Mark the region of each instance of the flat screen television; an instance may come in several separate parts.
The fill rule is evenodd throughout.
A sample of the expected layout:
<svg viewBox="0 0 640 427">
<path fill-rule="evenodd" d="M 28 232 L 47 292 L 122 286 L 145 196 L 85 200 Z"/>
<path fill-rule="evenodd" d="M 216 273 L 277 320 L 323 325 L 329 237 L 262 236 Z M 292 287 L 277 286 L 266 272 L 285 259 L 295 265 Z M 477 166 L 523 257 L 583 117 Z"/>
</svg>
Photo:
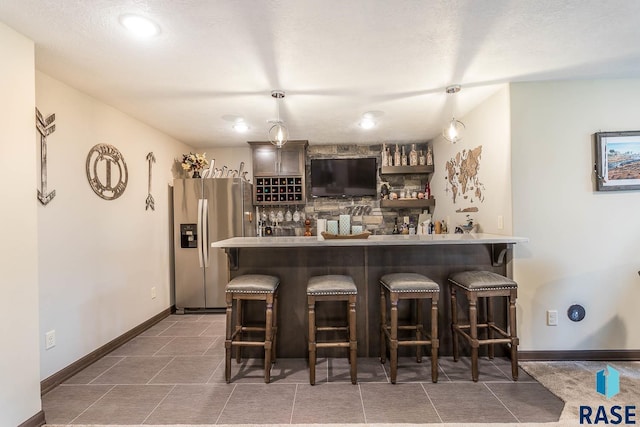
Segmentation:
<svg viewBox="0 0 640 427">
<path fill-rule="evenodd" d="M 377 173 L 376 158 L 342 158 L 338 159 L 312 159 L 310 167 L 311 169 L 311 193 L 312 197 L 338 197 L 361 196 L 373 196 L 377 195 Z"/>
</svg>

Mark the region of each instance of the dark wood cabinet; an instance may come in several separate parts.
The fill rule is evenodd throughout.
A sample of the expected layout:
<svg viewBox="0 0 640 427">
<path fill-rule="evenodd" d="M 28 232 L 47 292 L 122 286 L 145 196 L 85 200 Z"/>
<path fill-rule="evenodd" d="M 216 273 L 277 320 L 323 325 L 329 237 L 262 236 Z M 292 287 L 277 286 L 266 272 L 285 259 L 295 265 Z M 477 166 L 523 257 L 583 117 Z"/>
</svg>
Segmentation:
<svg viewBox="0 0 640 427">
<path fill-rule="evenodd" d="M 252 141 L 248 142 L 252 150 L 254 184 L 254 205 L 271 205 L 304 204 L 306 199 L 305 172 L 305 160 L 308 141 L 304 140 L 287 141 L 283 147 L 279 148 L 267 141 Z"/>
</svg>

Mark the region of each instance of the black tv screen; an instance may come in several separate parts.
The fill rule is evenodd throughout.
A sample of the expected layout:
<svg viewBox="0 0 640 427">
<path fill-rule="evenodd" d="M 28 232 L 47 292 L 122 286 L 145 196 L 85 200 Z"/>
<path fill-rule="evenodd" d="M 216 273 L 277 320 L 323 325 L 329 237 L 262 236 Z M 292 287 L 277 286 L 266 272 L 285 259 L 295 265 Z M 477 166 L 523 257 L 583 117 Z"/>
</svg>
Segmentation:
<svg viewBox="0 0 640 427">
<path fill-rule="evenodd" d="M 311 159 L 311 193 L 313 197 L 332 196 L 373 196 L 377 195 L 377 187 L 376 183 L 377 175 L 376 158 L 345 158 L 341 159 Z"/>
</svg>

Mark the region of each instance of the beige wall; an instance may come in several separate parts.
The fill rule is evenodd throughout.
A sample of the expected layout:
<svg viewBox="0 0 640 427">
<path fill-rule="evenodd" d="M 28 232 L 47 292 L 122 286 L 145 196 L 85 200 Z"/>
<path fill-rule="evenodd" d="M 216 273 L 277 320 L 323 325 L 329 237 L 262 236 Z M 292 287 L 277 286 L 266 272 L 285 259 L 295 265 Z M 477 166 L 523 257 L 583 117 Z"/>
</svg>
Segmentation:
<svg viewBox="0 0 640 427">
<path fill-rule="evenodd" d="M 2 199 L 0 203 L 0 283 L 2 306 L 0 315 L 0 426 L 15 426 L 37 414 L 41 409 L 39 377 L 39 346 L 42 342 L 38 330 L 37 202 L 36 195 L 37 182 L 34 115 L 35 102 L 34 83 L 34 44 L 0 22 L 0 56 L 3 60 L 0 69 L 0 195 Z"/>
<path fill-rule="evenodd" d="M 46 206 L 38 206 L 40 309 L 40 338 L 49 330 L 56 330 L 57 346 L 49 350 L 40 350 L 42 380 L 171 306 L 171 267 L 169 187 L 172 183 L 174 162 L 191 148 L 72 88 L 38 71 L 36 75 L 36 104 L 43 115 L 56 114 L 56 131 L 48 137 L 48 188 L 56 190 L 56 197 Z M 129 176 L 127 188 L 119 199 L 108 201 L 97 196 L 89 186 L 85 170 L 85 162 L 90 149 L 98 142 L 113 145 L 121 152 L 127 165 Z M 146 158 L 148 151 L 155 154 L 156 162 L 153 166 L 152 194 L 155 200 L 155 211 L 145 209 L 148 179 L 148 164 Z M 151 299 L 151 287 L 156 287 L 157 298 Z"/>
<path fill-rule="evenodd" d="M 462 140 L 455 144 L 448 143 L 441 135 L 434 142 L 434 158 L 435 170 L 431 182 L 432 195 L 436 198 L 435 220 L 450 220 L 451 233 L 456 226 L 465 222 L 467 213 L 456 213 L 458 209 L 477 207 L 479 211 L 468 213 L 483 233 L 511 235 L 512 223 L 511 202 L 510 121 L 509 89 L 506 85 L 468 114 L 460 119 L 466 125 L 466 132 Z M 467 200 L 460 194 L 454 204 L 451 191 L 447 192 L 447 176 L 446 163 L 464 150 L 472 150 L 482 145 L 480 164 L 477 175 L 484 197 L 482 202 L 473 195 L 474 191 L 468 191 Z M 499 229 L 498 216 L 502 216 L 503 226 Z"/>
<path fill-rule="evenodd" d="M 640 311 L 637 307 L 640 296 L 640 238 L 640 223 L 637 216 L 640 211 L 640 192 L 595 192 L 593 184 L 594 144 L 591 136 L 598 131 L 638 130 L 640 113 L 640 80 L 604 80 L 512 84 L 511 89 L 512 171 L 514 234 L 529 237 L 530 243 L 516 245 L 515 276 L 520 285 L 519 300 L 521 350 L 575 350 L 640 349 L 640 339 L 636 326 L 640 323 Z M 586 309 L 586 318 L 575 324 L 566 317 L 567 308 L 574 303 L 582 304 Z M 559 326 L 545 326 L 545 311 L 554 308 L 559 312 Z"/>
</svg>

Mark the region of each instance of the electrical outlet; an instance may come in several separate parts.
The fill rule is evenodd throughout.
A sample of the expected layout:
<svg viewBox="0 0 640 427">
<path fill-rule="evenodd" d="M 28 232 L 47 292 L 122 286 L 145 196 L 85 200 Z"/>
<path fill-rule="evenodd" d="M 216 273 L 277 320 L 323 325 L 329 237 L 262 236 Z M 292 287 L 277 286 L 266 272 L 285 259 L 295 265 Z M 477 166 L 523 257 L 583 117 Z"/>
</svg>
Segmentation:
<svg viewBox="0 0 640 427">
<path fill-rule="evenodd" d="M 156 287 L 154 286 L 155 287 L 151 287 L 151 298 L 154 299 L 156 298 Z"/>
<path fill-rule="evenodd" d="M 497 220 L 497 227 L 500 231 L 501 230 L 504 228 L 504 220 L 502 215 L 498 215 Z"/>
<path fill-rule="evenodd" d="M 56 343 L 56 341 L 55 330 L 51 330 L 45 334 L 45 349 L 47 350 L 53 347 L 55 347 Z"/>
<path fill-rule="evenodd" d="M 558 324 L 558 311 L 556 310 L 547 310 L 546 315 L 547 313 L 547 325 L 550 326 L 557 326 Z"/>
</svg>

